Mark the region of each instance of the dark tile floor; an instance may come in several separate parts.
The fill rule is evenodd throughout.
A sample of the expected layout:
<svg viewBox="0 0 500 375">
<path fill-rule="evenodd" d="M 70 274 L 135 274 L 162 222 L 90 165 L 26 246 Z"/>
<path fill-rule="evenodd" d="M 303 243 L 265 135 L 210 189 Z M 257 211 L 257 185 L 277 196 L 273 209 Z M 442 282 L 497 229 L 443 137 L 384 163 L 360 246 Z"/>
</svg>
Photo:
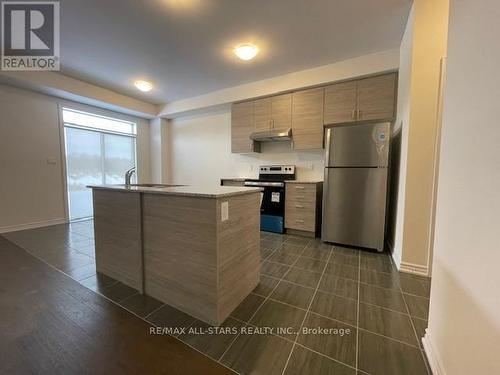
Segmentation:
<svg viewBox="0 0 500 375">
<path fill-rule="evenodd" d="M 387 253 L 381 254 L 328 245 L 316 239 L 266 233 L 261 234 L 262 274 L 260 284 L 240 305 L 214 334 L 213 327 L 156 300 L 139 294 L 133 289 L 95 271 L 93 231 L 93 221 L 86 221 L 11 233 L 4 235 L 10 240 L 87 287 L 103 295 L 155 326 L 182 328 L 169 333 L 193 348 L 239 373 L 278 374 L 430 374 L 420 342 L 427 325 L 430 279 L 397 272 Z"/>
</svg>

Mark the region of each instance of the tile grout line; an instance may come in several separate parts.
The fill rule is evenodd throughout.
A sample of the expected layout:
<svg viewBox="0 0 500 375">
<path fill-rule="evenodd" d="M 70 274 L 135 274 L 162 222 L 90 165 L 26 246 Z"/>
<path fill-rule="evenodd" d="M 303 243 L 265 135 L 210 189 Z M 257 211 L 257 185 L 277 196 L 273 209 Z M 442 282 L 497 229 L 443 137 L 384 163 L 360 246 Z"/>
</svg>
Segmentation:
<svg viewBox="0 0 500 375">
<path fill-rule="evenodd" d="M 333 245 L 330 249 L 330 253 L 329 255 L 326 263 L 321 274 L 321 276 L 316 285 L 316 287 L 308 305 L 307 311 L 305 314 L 298 331 L 295 336 L 295 339 L 293 345 L 286 362 L 282 372 L 282 375 L 284 375 L 287 368 L 300 334 L 300 330 L 301 330 L 309 314 L 311 306 L 313 302 L 317 292 L 320 284 L 333 253 Z"/>
<path fill-rule="evenodd" d="M 303 308 L 278 300 L 272 298 L 268 298 L 268 300 L 281 304 L 303 311 L 309 312 L 309 314 L 317 315 L 318 316 L 334 322 L 349 326 L 353 328 L 357 328 L 361 330 L 402 344 L 415 348 L 420 349 L 420 347 L 416 346 L 395 338 L 373 331 L 363 328 L 357 327 L 353 324 L 342 320 L 323 315 L 313 311 L 309 311 Z M 252 326 L 257 327 L 249 322 L 230 315 L 229 317 L 245 324 L 249 323 L 248 324 Z M 286 337 L 271 333 L 271 335 L 288 340 L 288 341 L 293 342 L 292 340 L 286 338 Z M 253 292 L 252 294 L 265 298 L 265 296 L 259 295 Z M 305 347 L 311 350 L 314 350 L 298 343 L 297 344 Z M 402 315 L 410 317 L 408 315 L 401 313 Z M 344 364 L 346 363 L 336 360 L 339 362 Z M 351 365 L 346 364 L 348 366 Z"/>
<path fill-rule="evenodd" d="M 431 374 L 430 370 L 427 365 L 427 362 L 425 356 L 425 352 L 421 349 L 420 344 L 420 340 L 416 331 L 411 314 L 402 289 L 400 285 L 400 291 L 402 295 L 403 301 L 406 309 L 409 316 L 410 323 L 411 325 L 416 339 L 420 354 L 421 354 L 423 362 L 427 372 L 429 375 Z M 394 267 L 396 266 L 393 262 L 392 257 L 391 256 L 391 262 Z"/>
<path fill-rule="evenodd" d="M 138 292 L 134 293 L 116 302 L 119 304 L 123 303 L 123 302 L 132 297 L 136 297 L 135 296 L 140 294 L 141 293 Z"/>
<path fill-rule="evenodd" d="M 121 302 L 138 294 L 136 293 L 123 299 L 118 302 L 114 301 L 99 293 L 96 293 L 104 297 L 113 303 L 114 303 L 125 310 L 135 315 L 149 324 L 155 325 L 135 313 L 120 305 Z M 316 353 L 321 356 L 328 358 L 334 361 L 342 364 L 352 368 L 352 367 L 342 362 L 321 353 L 317 352 L 314 350 L 296 342 L 299 335 L 296 336 L 295 344 L 301 347 L 303 347 L 311 351 Z M 289 282 L 283 279 L 288 274 L 295 263 L 295 262 L 291 265 L 284 265 L 289 268 L 280 279 L 272 276 L 264 275 L 273 279 L 278 280 L 277 285 L 282 281 Z M 43 259 L 35 255 L 28 251 L 29 253 L 58 271 L 73 279 L 81 284 L 81 281 L 77 280 L 72 277 L 64 272 L 48 263 Z M 215 360 L 204 353 L 187 343 L 179 339 L 178 337 L 172 336 L 182 342 L 196 351 L 209 358 Z M 361 271 L 361 267 L 358 267 L 358 318 L 359 316 L 359 291 L 360 285 L 359 287 L 360 282 L 359 275 Z M 302 257 L 305 251 L 310 245 L 311 241 L 310 241 L 305 244 L 302 251 L 298 256 L 298 258 Z M 287 239 L 277 246 L 268 257 L 277 251 L 283 244 L 287 242 Z M 319 291 L 318 286 L 323 278 L 325 273 L 325 268 L 323 271 L 317 285 L 315 292 Z M 334 256 L 334 252 L 332 249 L 328 258 L 327 265 L 331 262 L 328 261 Z M 165 304 L 150 312 L 146 317 L 151 315 L 151 314 L 165 306 Z M 231 371 L 235 371 L 227 366 L 216 360 L 219 363 L 223 366 L 231 370 Z M 282 337 L 274 334 L 273 335 L 284 339 L 291 342 L 291 340 Z M 387 338 L 395 341 L 399 341 L 383 335 L 378 334 L 380 336 L 387 337 Z M 315 313 L 309 311 L 308 308 L 307 312 L 321 316 L 323 315 Z M 326 316 L 323 316 L 324 318 L 335 321 L 337 320 L 330 318 Z M 268 297 L 273 293 L 276 288 L 276 286 L 270 293 Z M 311 306 L 312 302 L 314 298 L 314 294 L 309 305 Z M 192 326 L 197 319 L 194 319 L 190 326 Z M 290 282 L 290 283 L 299 285 L 305 287 L 305 286 L 296 283 Z M 322 261 L 322 259 L 312 258 L 318 261 Z M 236 318 L 232 318 L 244 323 L 246 323 Z M 265 301 L 264 301 L 257 310 L 261 308 Z M 88 279 L 93 276 L 88 277 L 82 280 L 82 281 Z M 257 311 L 256 311 L 249 320 L 251 320 Z M 280 303 L 287 304 L 280 301 L 274 300 Z M 290 353 L 290 357 L 293 351 L 293 347 Z M 107 287 L 109 287 L 117 283 L 117 281 L 113 284 Z M 343 298 L 347 298 L 349 297 L 338 296 Z M 359 370 L 361 372 L 366 373 L 365 371 Z M 358 257 L 360 260 L 360 256 L 358 252 Z M 91 291 L 96 292 L 91 289 L 87 287 Z M 407 305 L 406 307 L 407 311 L 409 312 Z M 253 325 L 248 322 L 247 325 Z M 347 278 L 346 279 L 354 281 L 354 280 Z M 400 288 L 400 292 L 404 293 Z M 411 346 L 411 345 L 401 342 L 402 343 Z M 289 305 L 298 308 L 297 306 Z M 370 332 L 370 331 L 362 329 L 365 331 Z M 82 286 L 86 286 L 83 283 Z M 267 299 L 275 300 L 271 298 Z M 390 310 L 389 308 L 385 310 Z M 303 322 L 306 320 L 304 318 Z M 79 251 L 74 249 L 72 250 Z M 377 307 L 384 308 L 379 306 Z M 349 323 L 345 323 L 349 325 Z M 357 328 L 359 329 L 359 325 Z M 378 333 L 372 332 L 376 334 Z M 406 299 L 405 302 L 406 305 Z M 310 258 L 312 257 L 307 257 Z M 336 276 L 339 277 L 341 276 Z M 376 306 L 378 305 L 373 305 Z M 285 368 L 286 370 L 286 365 Z"/>
<path fill-rule="evenodd" d="M 146 321 L 148 317 L 149 318 L 153 313 L 155 313 L 165 306 L 167 305 L 164 302 L 161 306 L 151 311 L 151 312 L 144 316 L 144 318 Z"/>
<path fill-rule="evenodd" d="M 355 369 L 353 366 L 343 362 L 339 360 L 322 353 L 315 350 L 297 342 L 296 345 L 309 351 L 313 352 L 318 355 L 326 358 L 340 364 L 350 368 Z M 293 344 L 295 342 L 294 341 L 286 337 L 280 336 L 274 333 L 270 333 L 270 335 L 271 335 L 284 340 Z M 233 318 L 233 319 L 245 324 L 248 323 L 236 318 Z M 258 328 L 258 327 L 250 323 L 248 324 L 253 327 Z"/>
<path fill-rule="evenodd" d="M 267 257 L 261 259 L 260 263 L 262 263 L 265 261 L 273 263 L 279 263 L 277 262 L 273 262 L 266 260 L 268 259 L 276 253 L 282 246 L 285 243 L 290 239 L 288 238 L 286 238 L 286 239 L 278 244 L 277 244 L 275 248 L 266 248 L 272 251 L 271 252 Z M 297 247 L 300 247 L 300 245 L 297 245 Z M 282 264 L 281 262 L 280 264 Z M 261 246 L 262 248 L 262 245 Z"/>
<path fill-rule="evenodd" d="M 359 368 L 359 333 L 360 327 L 359 327 L 360 305 L 360 287 L 361 283 L 360 279 L 361 271 L 361 256 L 359 252 L 358 253 L 358 287 L 357 304 L 357 308 L 356 329 L 356 352 L 355 367 L 357 372 Z"/>
<path fill-rule="evenodd" d="M 276 289 L 283 278 L 287 275 L 290 270 L 292 266 L 289 266 L 288 270 L 282 276 L 279 281 L 271 291 L 268 296 L 263 300 L 259 306 L 249 318 L 247 323 L 246 323 L 245 327 L 248 326 L 253 318 L 258 312 L 266 302 L 269 298 L 269 297 Z M 220 356 L 218 360 L 219 361 L 221 361 L 227 352 L 228 352 L 235 342 L 241 335 L 241 333 L 237 333 L 239 334 L 234 338 L 226 349 Z M 304 246 L 299 256 L 293 264 L 298 261 L 300 255 L 304 252 L 311 240 L 308 240 Z M 288 237 L 282 244 L 286 243 L 289 239 Z"/>
</svg>

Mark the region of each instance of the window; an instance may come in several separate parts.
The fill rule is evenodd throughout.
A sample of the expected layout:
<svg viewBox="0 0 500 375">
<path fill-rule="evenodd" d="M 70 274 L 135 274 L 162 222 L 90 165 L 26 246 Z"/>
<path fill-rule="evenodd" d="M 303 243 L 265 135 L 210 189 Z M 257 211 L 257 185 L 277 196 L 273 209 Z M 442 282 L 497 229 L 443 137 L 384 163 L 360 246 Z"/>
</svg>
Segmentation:
<svg viewBox="0 0 500 375">
<path fill-rule="evenodd" d="M 63 108 L 63 115 L 66 155 L 67 186 L 68 192 L 69 214 L 70 220 L 77 220 L 93 216 L 92 193 L 86 186 L 90 185 L 111 184 L 123 184 L 125 172 L 130 168 L 136 165 L 136 137 L 137 127 L 136 123 L 96 115 L 71 109 Z"/>
</svg>

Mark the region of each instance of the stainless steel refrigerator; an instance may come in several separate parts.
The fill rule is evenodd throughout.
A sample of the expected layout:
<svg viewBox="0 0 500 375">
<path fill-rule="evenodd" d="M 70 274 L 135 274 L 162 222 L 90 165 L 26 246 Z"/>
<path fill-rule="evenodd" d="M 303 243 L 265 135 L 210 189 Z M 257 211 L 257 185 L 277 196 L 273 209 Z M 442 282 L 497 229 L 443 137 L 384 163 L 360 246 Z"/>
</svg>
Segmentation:
<svg viewBox="0 0 500 375">
<path fill-rule="evenodd" d="M 326 129 L 325 140 L 325 171 L 323 200 L 322 241 L 383 250 L 385 230 L 390 130 L 390 123 L 367 123 L 338 126 Z"/>
</svg>

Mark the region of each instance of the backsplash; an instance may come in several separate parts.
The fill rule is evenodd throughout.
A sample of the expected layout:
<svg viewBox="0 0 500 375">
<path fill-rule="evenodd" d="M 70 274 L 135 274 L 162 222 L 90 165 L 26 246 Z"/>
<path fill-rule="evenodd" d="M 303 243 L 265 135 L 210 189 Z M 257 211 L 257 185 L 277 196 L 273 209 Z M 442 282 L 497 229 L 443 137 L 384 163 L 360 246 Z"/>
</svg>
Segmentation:
<svg viewBox="0 0 500 375">
<path fill-rule="evenodd" d="M 262 165 L 283 164 L 297 165 L 297 178 L 305 180 L 323 180 L 324 156 L 324 150 L 304 151 L 297 152 L 291 149 L 291 142 L 264 142 L 261 146 L 261 153 L 244 155 L 231 153 L 231 140 L 230 133 L 231 129 L 230 112 L 221 112 L 215 114 L 171 120 L 168 127 L 168 142 L 167 146 L 168 158 L 168 182 L 184 184 L 218 184 L 221 178 L 229 178 L 242 177 L 255 178 L 258 174 L 258 167 Z"/>
</svg>

